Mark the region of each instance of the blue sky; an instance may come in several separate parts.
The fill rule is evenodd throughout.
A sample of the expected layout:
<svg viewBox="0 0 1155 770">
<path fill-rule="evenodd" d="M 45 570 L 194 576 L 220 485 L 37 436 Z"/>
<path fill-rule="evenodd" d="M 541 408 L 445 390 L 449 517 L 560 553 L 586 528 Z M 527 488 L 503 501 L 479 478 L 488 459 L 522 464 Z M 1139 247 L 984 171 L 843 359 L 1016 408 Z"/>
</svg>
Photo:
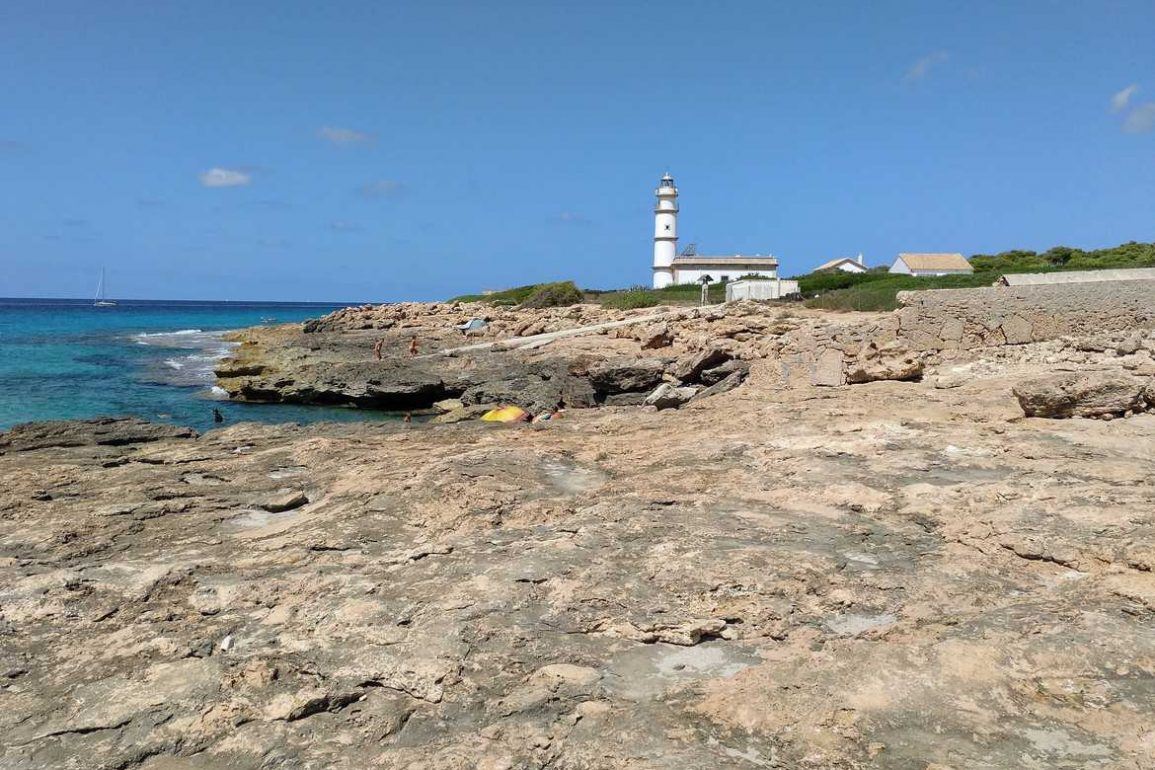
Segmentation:
<svg viewBox="0 0 1155 770">
<path fill-rule="evenodd" d="M 107 266 L 111 293 L 120 297 L 317 300 L 435 299 L 466 291 L 569 277 L 590 288 L 649 283 L 652 190 L 663 171 L 673 172 L 681 192 L 680 236 L 709 253 L 775 253 L 791 275 L 832 257 L 864 252 L 869 263 L 888 263 L 897 251 L 946 250 L 972 253 L 1063 244 L 1087 248 L 1155 238 L 1155 5 L 1148 0 L 977 2 L 471 2 L 164 2 L 9 0 L 0 5 L 0 296 L 87 296 Z"/>
</svg>

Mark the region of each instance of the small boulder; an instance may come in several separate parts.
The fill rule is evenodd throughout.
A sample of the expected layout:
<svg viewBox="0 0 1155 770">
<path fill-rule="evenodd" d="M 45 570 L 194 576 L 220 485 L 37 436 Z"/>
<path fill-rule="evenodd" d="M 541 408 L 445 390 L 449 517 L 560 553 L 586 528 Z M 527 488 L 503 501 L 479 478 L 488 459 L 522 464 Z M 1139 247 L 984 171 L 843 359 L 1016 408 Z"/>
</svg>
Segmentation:
<svg viewBox="0 0 1155 770">
<path fill-rule="evenodd" d="M 696 400 L 711 397 L 733 390 L 742 384 L 747 375 L 746 370 L 736 370 L 722 380 L 702 390 L 695 395 Z"/>
<path fill-rule="evenodd" d="M 883 380 L 914 381 L 921 379 L 923 371 L 923 363 L 920 358 L 913 354 L 882 355 L 869 359 L 856 359 L 850 365 L 847 372 L 846 381 L 851 384 L 859 384 Z"/>
<path fill-rule="evenodd" d="M 644 404 L 648 406 L 653 406 L 660 410 L 679 407 L 694 397 L 698 392 L 698 388 L 686 386 L 676 386 L 670 383 L 664 383 L 659 386 L 645 399 Z"/>
<path fill-rule="evenodd" d="M 464 404 L 460 399 L 450 398 L 433 403 L 432 408 L 442 414 L 449 413 L 463 408 Z"/>
<path fill-rule="evenodd" d="M 697 381 L 702 372 L 719 366 L 731 358 L 729 353 L 717 347 L 710 347 L 700 352 L 680 359 L 675 363 L 672 373 L 677 379 L 685 383 Z"/>
<path fill-rule="evenodd" d="M 1141 380 L 1118 374 L 1102 372 L 1065 373 L 1029 379 L 1017 384 L 1012 390 L 1026 416 L 1060 419 L 1076 416 L 1089 417 L 1115 416 L 1144 409 L 1144 389 L 1151 386 Z"/>
<path fill-rule="evenodd" d="M 645 327 L 638 333 L 637 338 L 643 350 L 656 349 L 670 346 L 673 342 L 673 336 L 667 323 L 662 323 L 651 326 Z"/>
<path fill-rule="evenodd" d="M 617 364 L 611 363 L 599 366 L 589 372 L 588 379 L 595 392 L 605 395 L 620 393 L 626 393 L 650 390 L 662 382 L 664 370 L 663 362 L 653 359 L 644 359 L 626 364 Z"/>
<path fill-rule="evenodd" d="M 1120 356 L 1134 354 L 1142 347 L 1143 337 L 1138 333 L 1134 333 L 1120 340 L 1115 346 L 1116 353 Z"/>
<path fill-rule="evenodd" d="M 743 377 L 748 373 L 750 366 L 748 362 L 735 359 L 731 359 L 716 367 L 705 370 L 700 375 L 699 380 L 703 385 L 712 386 L 721 382 L 737 372 L 741 372 Z"/>
<path fill-rule="evenodd" d="M 293 510 L 306 504 L 310 501 L 304 492 L 297 490 L 282 490 L 260 501 L 259 506 L 266 511 L 275 513 Z"/>
</svg>

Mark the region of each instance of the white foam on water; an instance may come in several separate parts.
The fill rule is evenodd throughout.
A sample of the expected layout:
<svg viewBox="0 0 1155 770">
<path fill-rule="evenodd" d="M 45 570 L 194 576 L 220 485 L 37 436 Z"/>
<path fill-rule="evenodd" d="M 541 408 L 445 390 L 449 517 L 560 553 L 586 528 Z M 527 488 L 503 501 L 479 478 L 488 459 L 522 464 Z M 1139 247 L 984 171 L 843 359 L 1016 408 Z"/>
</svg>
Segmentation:
<svg viewBox="0 0 1155 770">
<path fill-rule="evenodd" d="M 172 332 L 154 332 L 135 335 L 133 339 L 139 344 L 172 350 L 188 351 L 187 355 L 177 355 L 155 360 L 150 364 L 148 375 L 150 380 L 158 384 L 178 386 L 211 386 L 215 381 L 214 369 L 218 362 L 229 355 L 237 343 L 227 341 L 222 338 L 228 332 L 220 331 L 205 332 L 198 329 L 186 329 Z M 214 393 L 212 397 L 223 397 Z"/>
<path fill-rule="evenodd" d="M 170 332 L 143 332 L 133 335 L 133 339 L 139 344 L 146 345 L 163 345 L 171 339 L 181 340 L 189 336 L 205 334 L 201 329 L 184 329 Z M 184 344 L 180 344 L 179 347 L 184 347 Z"/>
<path fill-rule="evenodd" d="M 213 400 L 228 400 L 229 396 L 228 392 L 224 389 L 214 384 L 206 393 L 207 397 Z"/>
</svg>

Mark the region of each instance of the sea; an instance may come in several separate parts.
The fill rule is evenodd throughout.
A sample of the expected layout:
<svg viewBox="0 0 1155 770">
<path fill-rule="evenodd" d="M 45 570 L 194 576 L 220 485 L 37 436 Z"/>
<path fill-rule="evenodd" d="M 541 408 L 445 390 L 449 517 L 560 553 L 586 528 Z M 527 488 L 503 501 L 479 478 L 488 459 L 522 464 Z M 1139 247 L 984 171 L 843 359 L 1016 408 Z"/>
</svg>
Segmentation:
<svg viewBox="0 0 1155 770">
<path fill-rule="evenodd" d="M 260 325 L 296 322 L 326 314 L 342 304 L 120 300 L 115 307 L 96 308 L 91 299 L 0 299 L 0 432 L 22 422 L 38 420 L 87 419 L 101 416 L 124 415 L 193 427 L 202 432 L 214 427 L 213 408 L 221 410 L 227 424 L 239 421 L 256 421 L 269 423 L 398 419 L 396 415 L 344 408 L 267 404 L 245 404 L 225 400 L 225 393 L 214 386 L 213 365 L 233 347 L 222 338 L 226 331 Z"/>
</svg>

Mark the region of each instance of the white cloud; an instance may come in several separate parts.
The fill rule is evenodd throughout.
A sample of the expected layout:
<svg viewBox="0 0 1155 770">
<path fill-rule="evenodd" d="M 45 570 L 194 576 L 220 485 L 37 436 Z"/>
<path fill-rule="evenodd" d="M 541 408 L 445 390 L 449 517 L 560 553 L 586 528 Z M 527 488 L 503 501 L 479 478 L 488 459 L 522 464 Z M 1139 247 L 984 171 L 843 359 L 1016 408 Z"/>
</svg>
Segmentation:
<svg viewBox="0 0 1155 770">
<path fill-rule="evenodd" d="M 249 185 L 253 179 L 251 173 L 238 170 L 215 167 L 200 174 L 198 178 L 203 186 L 213 188 L 245 186 Z"/>
<path fill-rule="evenodd" d="M 360 187 L 359 191 L 362 196 L 370 198 L 381 198 L 394 196 L 400 194 L 404 189 L 404 184 L 396 180 L 380 180 L 368 183 Z"/>
<path fill-rule="evenodd" d="M 1137 84 L 1131 84 L 1113 95 L 1111 99 L 1111 112 L 1118 113 L 1125 109 L 1128 105 L 1133 95 L 1139 90 Z"/>
<path fill-rule="evenodd" d="M 1123 130 L 1128 133 L 1144 133 L 1152 131 L 1155 127 L 1155 102 L 1146 102 L 1135 107 L 1127 116 L 1123 124 Z"/>
<path fill-rule="evenodd" d="M 591 224 L 591 220 L 581 213 L 569 211 L 565 211 L 558 215 L 558 220 L 562 222 L 570 224 L 583 225 Z"/>
<path fill-rule="evenodd" d="M 347 146 L 371 143 L 374 139 L 373 134 L 359 131 L 353 129 L 327 126 L 318 130 L 318 136 L 324 140 L 338 146 Z"/>
<path fill-rule="evenodd" d="M 930 73 L 932 69 L 948 60 L 949 56 L 948 52 L 941 50 L 930 53 L 916 61 L 907 71 L 904 77 L 904 81 L 909 83 L 919 81 L 925 79 Z"/>
</svg>

